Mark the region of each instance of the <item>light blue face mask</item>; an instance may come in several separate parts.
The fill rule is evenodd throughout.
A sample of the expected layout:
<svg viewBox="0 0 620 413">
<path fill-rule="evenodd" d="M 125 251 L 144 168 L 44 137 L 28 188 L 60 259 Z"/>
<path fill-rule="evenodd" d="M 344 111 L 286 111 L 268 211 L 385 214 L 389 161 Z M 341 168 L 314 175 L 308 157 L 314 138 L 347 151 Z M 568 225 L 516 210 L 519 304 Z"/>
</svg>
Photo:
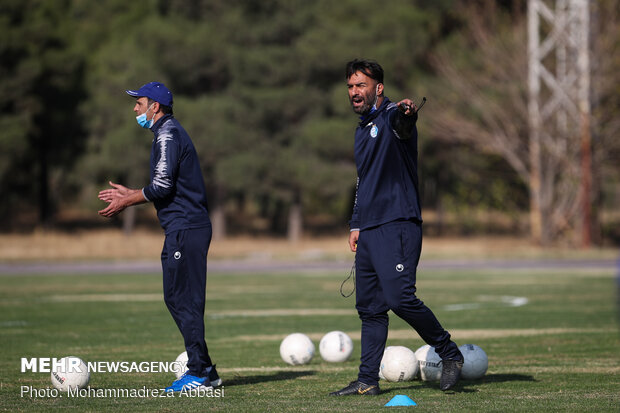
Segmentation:
<svg viewBox="0 0 620 413">
<path fill-rule="evenodd" d="M 144 113 L 136 117 L 136 120 L 139 125 L 144 128 L 149 129 L 152 127 L 153 123 L 153 119 L 147 120 L 147 116 L 146 114 L 148 111 L 153 105 L 153 104 L 146 109 L 148 110 Z"/>
</svg>

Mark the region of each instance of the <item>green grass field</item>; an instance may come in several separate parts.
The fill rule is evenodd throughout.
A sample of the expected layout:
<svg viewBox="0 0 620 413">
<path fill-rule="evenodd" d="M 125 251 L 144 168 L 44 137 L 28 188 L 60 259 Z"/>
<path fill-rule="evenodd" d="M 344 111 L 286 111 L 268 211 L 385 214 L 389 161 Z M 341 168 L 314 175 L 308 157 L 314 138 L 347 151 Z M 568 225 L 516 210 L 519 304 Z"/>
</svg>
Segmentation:
<svg viewBox="0 0 620 413">
<path fill-rule="evenodd" d="M 360 352 L 359 326 L 353 298 L 341 298 L 338 290 L 344 274 L 209 274 L 207 300 L 207 344 L 225 384 L 223 398 L 58 398 L 21 396 L 21 386 L 51 387 L 49 373 L 20 373 L 20 358 L 77 356 L 87 361 L 173 361 L 183 349 L 181 337 L 162 300 L 160 275 L 72 275 L 68 276 L 0 275 L 1 386 L 0 409 L 7 411 L 157 411 L 298 412 L 335 411 L 339 412 L 386 411 L 384 404 L 397 394 L 407 395 L 417 403 L 416 411 L 450 412 L 475 411 L 519 412 L 620 411 L 620 344 L 617 324 L 616 287 L 613 270 L 532 270 L 438 271 L 422 270 L 418 277 L 418 295 L 430 306 L 458 344 L 473 343 L 482 347 L 490 357 L 488 375 L 478 381 L 462 381 L 454 392 L 442 393 L 435 382 L 382 383 L 381 396 L 333 398 L 326 395 L 355 379 Z M 101 373 L 91 375 L 91 388 L 164 388 L 174 379 L 172 373 Z M 292 332 L 308 333 L 317 347 L 315 358 L 306 366 L 288 366 L 279 357 L 279 344 L 283 337 Z M 322 335 L 335 329 L 349 333 L 356 344 L 352 358 L 343 364 L 322 362 L 317 345 Z M 403 321 L 391 314 L 389 345 L 403 345 L 415 350 L 424 343 Z M 511 297 L 527 297 L 526 305 L 510 306 Z"/>
</svg>

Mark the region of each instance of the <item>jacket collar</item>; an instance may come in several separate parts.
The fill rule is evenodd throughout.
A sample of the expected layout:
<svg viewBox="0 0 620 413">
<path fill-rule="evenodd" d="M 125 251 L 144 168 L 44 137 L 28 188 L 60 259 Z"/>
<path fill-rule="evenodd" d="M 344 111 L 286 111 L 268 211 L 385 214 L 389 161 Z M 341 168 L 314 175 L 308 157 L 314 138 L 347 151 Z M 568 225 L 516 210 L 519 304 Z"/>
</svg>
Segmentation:
<svg viewBox="0 0 620 413">
<path fill-rule="evenodd" d="M 151 128 L 151 131 L 156 135 L 163 124 L 169 119 L 173 117 L 171 114 L 166 114 L 158 120 L 154 124 Z"/>
</svg>

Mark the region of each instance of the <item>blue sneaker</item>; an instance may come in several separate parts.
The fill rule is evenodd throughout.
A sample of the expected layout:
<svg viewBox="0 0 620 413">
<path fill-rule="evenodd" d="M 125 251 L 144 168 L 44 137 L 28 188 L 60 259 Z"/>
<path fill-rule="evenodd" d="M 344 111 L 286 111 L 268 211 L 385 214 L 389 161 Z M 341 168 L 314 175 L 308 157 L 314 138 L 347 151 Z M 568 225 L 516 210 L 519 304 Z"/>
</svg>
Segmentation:
<svg viewBox="0 0 620 413">
<path fill-rule="evenodd" d="M 210 370 L 208 374 L 208 378 L 212 387 L 218 387 L 222 385 L 222 380 L 219 376 L 216 370 L 216 365 L 212 365 Z"/>
<path fill-rule="evenodd" d="M 207 387 L 211 387 L 211 386 L 207 377 L 200 377 L 194 376 L 186 373 L 178 379 L 172 383 L 172 385 L 166 388 L 165 391 L 168 392 L 187 390 L 203 386 Z"/>
</svg>

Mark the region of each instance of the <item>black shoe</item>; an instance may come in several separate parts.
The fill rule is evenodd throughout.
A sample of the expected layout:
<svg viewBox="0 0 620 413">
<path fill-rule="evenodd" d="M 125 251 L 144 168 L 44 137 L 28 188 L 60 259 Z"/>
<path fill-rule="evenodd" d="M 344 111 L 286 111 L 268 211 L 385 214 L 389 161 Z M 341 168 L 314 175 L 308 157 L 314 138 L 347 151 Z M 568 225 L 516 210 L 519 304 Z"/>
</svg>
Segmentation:
<svg viewBox="0 0 620 413">
<path fill-rule="evenodd" d="M 218 387 L 222 385 L 222 383 L 223 383 L 216 370 L 216 365 L 214 364 L 208 374 L 208 377 L 210 382 L 213 387 Z"/>
<path fill-rule="evenodd" d="M 440 380 L 440 388 L 443 392 L 449 390 L 454 387 L 459 380 L 461 372 L 463 365 L 463 361 L 451 360 L 442 360 L 442 372 Z"/>
<path fill-rule="evenodd" d="M 358 381 L 352 381 L 349 385 L 338 391 L 333 392 L 328 395 L 333 396 L 358 395 L 377 395 L 381 392 L 378 385 L 368 385 Z"/>
</svg>

